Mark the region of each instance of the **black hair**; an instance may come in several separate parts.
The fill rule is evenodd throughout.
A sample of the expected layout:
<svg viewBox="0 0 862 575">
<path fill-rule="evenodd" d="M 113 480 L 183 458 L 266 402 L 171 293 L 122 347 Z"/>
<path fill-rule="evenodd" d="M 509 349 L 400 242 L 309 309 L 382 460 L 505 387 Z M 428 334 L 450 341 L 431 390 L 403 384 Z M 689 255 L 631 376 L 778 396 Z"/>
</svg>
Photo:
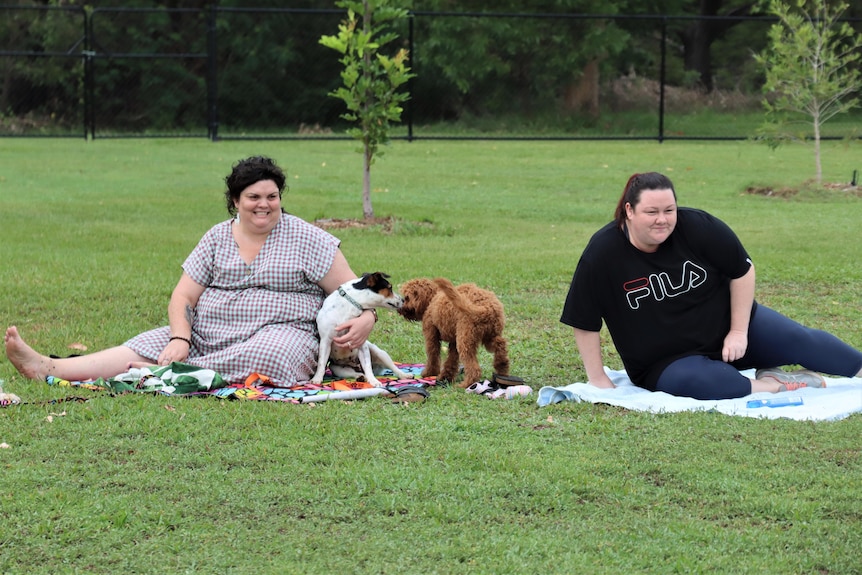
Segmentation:
<svg viewBox="0 0 862 575">
<path fill-rule="evenodd" d="M 227 187 L 225 193 L 226 206 L 231 217 L 236 214 L 236 204 L 243 190 L 260 181 L 271 180 L 275 183 L 281 196 L 285 188 L 286 177 L 283 171 L 271 158 L 263 156 L 254 156 L 239 161 L 234 165 L 232 171 L 225 179 Z"/>
</svg>

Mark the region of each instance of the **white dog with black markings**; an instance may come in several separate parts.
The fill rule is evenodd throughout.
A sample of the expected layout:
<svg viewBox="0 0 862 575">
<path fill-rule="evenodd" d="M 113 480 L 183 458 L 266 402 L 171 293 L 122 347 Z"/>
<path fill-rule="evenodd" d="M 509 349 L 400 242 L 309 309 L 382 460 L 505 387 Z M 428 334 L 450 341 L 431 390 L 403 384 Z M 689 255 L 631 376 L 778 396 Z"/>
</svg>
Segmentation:
<svg viewBox="0 0 862 575">
<path fill-rule="evenodd" d="M 355 349 L 345 349 L 333 345 L 333 338 L 341 334 L 335 328 L 351 318 L 357 317 L 365 310 L 379 308 L 399 309 L 403 303 L 401 296 L 395 293 L 386 274 L 379 272 L 363 274 L 361 278 L 344 283 L 326 298 L 317 316 L 320 344 L 317 370 L 310 382 L 317 384 L 321 384 L 328 363 L 334 376 L 341 378 L 357 378 L 361 376 L 374 387 L 382 387 L 383 383 L 375 377 L 375 366 L 379 375 L 382 368 L 389 368 L 399 380 L 414 377 L 398 369 L 389 355 L 382 349 L 368 341 Z"/>
</svg>

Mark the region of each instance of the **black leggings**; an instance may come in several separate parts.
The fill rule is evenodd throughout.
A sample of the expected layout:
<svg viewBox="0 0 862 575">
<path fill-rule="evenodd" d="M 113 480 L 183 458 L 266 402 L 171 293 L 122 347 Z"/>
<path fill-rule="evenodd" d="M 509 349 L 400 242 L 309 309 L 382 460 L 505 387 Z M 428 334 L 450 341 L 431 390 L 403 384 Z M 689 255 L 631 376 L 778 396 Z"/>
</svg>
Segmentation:
<svg viewBox="0 0 862 575">
<path fill-rule="evenodd" d="M 741 397 L 751 393 L 751 380 L 738 372 L 742 369 L 772 367 L 798 364 L 809 370 L 838 376 L 853 377 L 862 370 L 862 353 L 827 332 L 806 327 L 762 305 L 758 304 L 749 326 L 747 351 L 744 357 L 730 364 L 703 356 L 687 356 L 672 363 L 666 367 L 657 381 L 657 390 L 679 396 L 692 397 L 698 399 L 724 399 Z"/>
</svg>

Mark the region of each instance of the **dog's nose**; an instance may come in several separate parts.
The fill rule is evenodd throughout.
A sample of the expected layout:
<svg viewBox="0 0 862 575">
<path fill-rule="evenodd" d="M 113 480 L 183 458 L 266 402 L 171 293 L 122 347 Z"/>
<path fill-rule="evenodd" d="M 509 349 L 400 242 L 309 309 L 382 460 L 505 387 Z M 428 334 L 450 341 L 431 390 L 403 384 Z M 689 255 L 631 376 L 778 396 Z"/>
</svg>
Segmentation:
<svg viewBox="0 0 862 575">
<path fill-rule="evenodd" d="M 403 298 L 399 295 L 395 295 L 397 296 L 394 299 L 393 306 L 394 308 L 400 310 L 402 307 L 404 302 Z"/>
</svg>

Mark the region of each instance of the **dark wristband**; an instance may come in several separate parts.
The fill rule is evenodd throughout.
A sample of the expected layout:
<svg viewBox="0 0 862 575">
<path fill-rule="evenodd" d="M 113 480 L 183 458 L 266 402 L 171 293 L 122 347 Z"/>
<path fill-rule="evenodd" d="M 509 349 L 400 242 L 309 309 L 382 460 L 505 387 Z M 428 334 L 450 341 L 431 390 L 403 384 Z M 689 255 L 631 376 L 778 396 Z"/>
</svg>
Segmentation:
<svg viewBox="0 0 862 575">
<path fill-rule="evenodd" d="M 192 345 L 192 341 L 188 338 L 177 336 L 173 336 L 169 338 L 169 342 L 175 340 L 180 340 L 186 342 L 190 348 Z"/>
</svg>

